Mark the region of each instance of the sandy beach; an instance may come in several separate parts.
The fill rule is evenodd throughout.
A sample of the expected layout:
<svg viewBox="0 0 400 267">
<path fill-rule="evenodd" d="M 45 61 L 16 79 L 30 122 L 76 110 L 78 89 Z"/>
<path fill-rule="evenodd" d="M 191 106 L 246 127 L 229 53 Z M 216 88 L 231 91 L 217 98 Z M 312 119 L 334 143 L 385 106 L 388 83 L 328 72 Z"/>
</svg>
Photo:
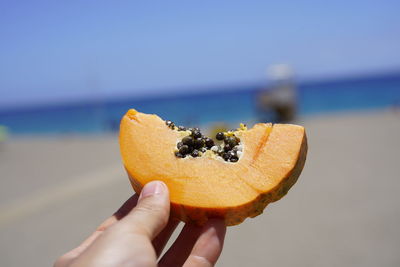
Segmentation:
<svg viewBox="0 0 400 267">
<path fill-rule="evenodd" d="M 224 251 L 217 266 L 382 266 L 399 266 L 400 226 L 400 162 L 399 158 L 400 144 L 400 115 L 389 110 L 365 113 L 341 114 L 309 118 L 296 122 L 306 126 L 309 140 L 309 152 L 305 168 L 298 182 L 282 200 L 269 206 L 260 217 L 246 220 L 243 224 L 228 229 Z M 51 266 L 57 257 L 76 246 L 92 232 L 99 223 L 115 211 L 132 193 L 128 180 L 120 162 L 117 136 L 70 136 L 46 138 L 24 138 L 12 139 L 0 147 L 0 266 Z"/>
</svg>

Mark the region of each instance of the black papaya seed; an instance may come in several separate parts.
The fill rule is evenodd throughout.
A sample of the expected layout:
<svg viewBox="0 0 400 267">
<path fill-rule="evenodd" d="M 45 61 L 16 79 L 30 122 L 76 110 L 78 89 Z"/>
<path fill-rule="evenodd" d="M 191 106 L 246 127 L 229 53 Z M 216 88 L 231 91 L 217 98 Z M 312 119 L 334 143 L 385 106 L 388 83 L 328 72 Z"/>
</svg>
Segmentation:
<svg viewBox="0 0 400 267">
<path fill-rule="evenodd" d="M 225 152 L 226 152 L 230 151 L 233 147 L 231 145 L 227 144 L 225 144 L 224 148 L 223 148 Z"/>
<path fill-rule="evenodd" d="M 176 151 L 175 154 L 176 157 L 180 158 L 184 158 L 184 154 L 183 156 L 179 151 Z"/>
<path fill-rule="evenodd" d="M 202 136 L 201 132 L 196 130 L 195 129 L 192 133 L 192 136 L 195 138 L 201 138 Z"/>
<path fill-rule="evenodd" d="M 223 132 L 218 132 L 216 135 L 216 139 L 221 141 L 222 139 L 223 141 L 225 136 Z"/>
<path fill-rule="evenodd" d="M 238 157 L 236 156 L 232 156 L 232 158 L 231 156 L 229 160 L 232 162 L 237 162 L 238 161 Z"/>
<path fill-rule="evenodd" d="M 231 136 L 229 138 L 228 136 L 225 140 L 225 143 L 229 144 L 232 148 L 238 144 L 238 143 L 235 137 Z"/>
<path fill-rule="evenodd" d="M 189 154 L 189 150 L 190 151 L 188 146 L 186 145 L 182 145 L 180 149 L 179 148 L 179 153 L 181 153 L 183 155 L 187 154 L 188 152 Z"/>
<path fill-rule="evenodd" d="M 230 159 L 230 155 L 227 153 L 223 153 L 222 156 L 225 161 L 228 161 Z"/>
<path fill-rule="evenodd" d="M 204 140 L 200 138 L 198 138 L 194 140 L 194 145 L 192 145 L 196 148 L 200 148 L 204 146 Z"/>
<path fill-rule="evenodd" d="M 177 145 L 178 150 L 179 149 L 184 145 L 183 142 L 178 142 Z"/>
<path fill-rule="evenodd" d="M 198 157 L 199 155 L 199 151 L 195 149 L 195 150 L 192 151 L 191 156 L 194 157 Z"/>
<path fill-rule="evenodd" d="M 207 147 L 208 148 L 212 148 L 210 147 L 214 146 L 214 142 L 210 137 L 209 139 L 208 137 L 204 139 L 205 143 L 205 144 Z"/>
<path fill-rule="evenodd" d="M 182 141 L 183 144 L 188 146 L 192 146 L 193 144 L 193 138 L 189 136 L 187 136 L 183 138 Z"/>
</svg>

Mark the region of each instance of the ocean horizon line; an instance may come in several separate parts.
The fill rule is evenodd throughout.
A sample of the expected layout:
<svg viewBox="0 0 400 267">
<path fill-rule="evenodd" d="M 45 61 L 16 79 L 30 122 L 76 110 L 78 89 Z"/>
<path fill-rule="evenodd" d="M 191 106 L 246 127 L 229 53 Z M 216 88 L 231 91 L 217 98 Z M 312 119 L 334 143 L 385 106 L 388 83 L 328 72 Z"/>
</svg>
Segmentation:
<svg viewBox="0 0 400 267">
<path fill-rule="evenodd" d="M 5 107 L 0 107 L 0 114 L 4 115 L 9 113 L 30 112 L 59 109 L 77 108 L 84 107 L 96 107 L 104 105 L 130 102 L 135 101 L 142 101 L 146 102 L 159 101 L 173 99 L 183 99 L 199 96 L 217 96 L 228 93 L 252 92 L 256 92 L 260 90 L 265 90 L 271 84 L 267 82 L 256 81 L 254 82 L 246 82 L 227 85 L 192 86 L 186 91 L 173 89 L 165 92 L 153 92 L 149 94 L 141 94 L 137 95 L 128 93 L 120 94 L 113 96 L 105 96 L 97 94 L 96 96 L 89 98 L 75 98 L 65 101 L 58 99 L 52 101 L 28 104 L 18 104 Z M 378 73 L 364 74 L 335 78 L 300 80 L 295 83 L 299 90 L 303 87 L 319 87 L 339 85 L 343 83 L 362 82 L 368 83 L 373 82 L 378 82 L 383 79 L 387 80 L 400 78 L 400 70 Z"/>
</svg>

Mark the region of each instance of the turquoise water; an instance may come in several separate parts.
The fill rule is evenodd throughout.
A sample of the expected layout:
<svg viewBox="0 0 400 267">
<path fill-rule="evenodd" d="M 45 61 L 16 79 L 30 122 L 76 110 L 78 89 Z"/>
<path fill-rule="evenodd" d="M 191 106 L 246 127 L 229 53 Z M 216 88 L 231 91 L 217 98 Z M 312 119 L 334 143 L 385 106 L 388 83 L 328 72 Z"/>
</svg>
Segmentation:
<svg viewBox="0 0 400 267">
<path fill-rule="evenodd" d="M 32 107 L 21 110 L 6 110 L 0 111 L 0 124 L 7 126 L 13 134 L 42 134 L 103 133 L 117 130 L 120 118 L 131 107 L 143 112 L 159 114 L 162 118 L 172 120 L 179 124 L 190 126 L 201 125 L 216 121 L 235 122 L 239 121 L 243 122 L 257 120 L 260 116 L 255 107 L 255 101 L 257 93 L 262 86 L 250 85 L 244 87 L 229 89 L 220 88 L 211 92 L 147 98 L 128 98 L 82 103 L 76 103 L 53 106 Z M 337 112 L 355 111 L 387 108 L 395 106 L 400 107 L 400 74 L 384 76 L 319 82 L 311 82 L 298 85 L 298 107 L 299 115 L 304 116 Z"/>
</svg>

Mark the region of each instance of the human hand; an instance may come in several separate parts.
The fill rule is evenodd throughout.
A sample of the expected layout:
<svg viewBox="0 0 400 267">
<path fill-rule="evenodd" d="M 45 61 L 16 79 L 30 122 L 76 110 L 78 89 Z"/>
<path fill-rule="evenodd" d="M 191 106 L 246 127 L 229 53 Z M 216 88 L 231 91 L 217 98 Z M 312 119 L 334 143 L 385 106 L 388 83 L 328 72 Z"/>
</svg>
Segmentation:
<svg viewBox="0 0 400 267">
<path fill-rule="evenodd" d="M 161 253 L 168 240 L 180 222 L 169 217 L 170 207 L 168 187 L 163 183 L 156 180 L 145 185 L 139 197 L 136 194 L 126 201 L 114 215 L 103 222 L 92 235 L 87 238 L 81 245 L 60 257 L 54 265 L 55 267 L 76 266 L 155 266 L 160 266 L 214 266 L 222 250 L 226 228 L 222 220 L 212 219 L 204 226 L 200 227 L 190 224 L 186 224 L 176 240 L 166 253 L 158 260 Z"/>
</svg>

